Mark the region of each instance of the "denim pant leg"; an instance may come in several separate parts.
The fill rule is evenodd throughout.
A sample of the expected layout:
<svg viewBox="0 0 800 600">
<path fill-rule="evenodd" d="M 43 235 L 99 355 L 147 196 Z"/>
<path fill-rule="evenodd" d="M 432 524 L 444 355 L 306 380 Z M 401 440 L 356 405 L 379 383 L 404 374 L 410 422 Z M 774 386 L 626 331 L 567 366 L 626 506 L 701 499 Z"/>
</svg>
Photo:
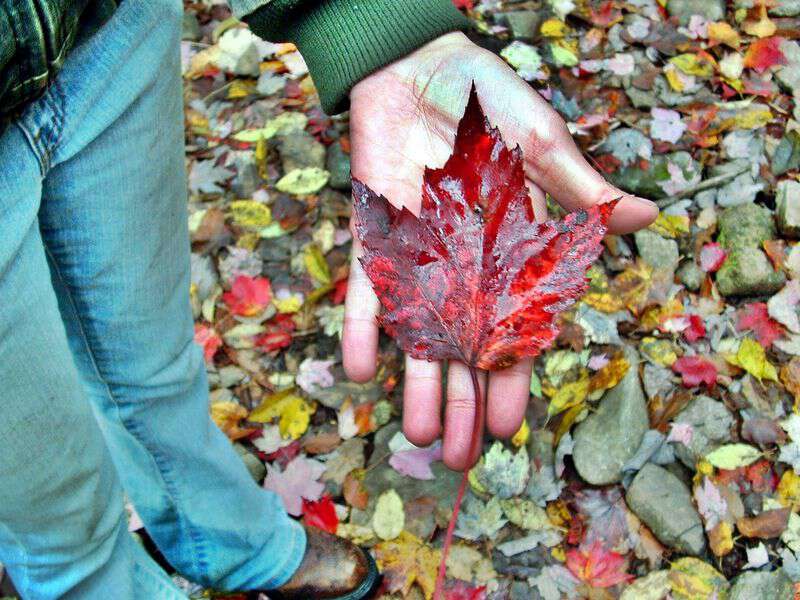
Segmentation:
<svg viewBox="0 0 800 600">
<path fill-rule="evenodd" d="M 20 129 L 12 125 L 0 138 L 0 348 L 0 562 L 4 563 L 24 599 L 114 599 L 127 600 L 178 599 L 185 598 L 128 532 L 122 500 L 122 488 L 73 360 L 51 281 L 37 217 L 42 185 L 41 164 Z"/>
<path fill-rule="evenodd" d="M 184 166 L 182 100 L 179 58 L 181 3 L 173 0 L 126 0 L 101 31 L 73 51 L 48 96 L 51 106 L 39 102 L 22 120 L 34 144 L 43 140 L 34 130 L 44 122 L 58 122 L 58 141 L 44 151 L 49 158 L 39 218 L 68 335 L 83 384 L 88 391 L 122 483 L 156 544 L 179 572 L 195 582 L 224 590 L 278 587 L 297 569 L 305 551 L 305 535 L 299 524 L 287 516 L 279 497 L 254 483 L 238 454 L 209 417 L 207 380 L 201 349 L 195 345 L 189 299 L 190 269 Z"/>
</svg>

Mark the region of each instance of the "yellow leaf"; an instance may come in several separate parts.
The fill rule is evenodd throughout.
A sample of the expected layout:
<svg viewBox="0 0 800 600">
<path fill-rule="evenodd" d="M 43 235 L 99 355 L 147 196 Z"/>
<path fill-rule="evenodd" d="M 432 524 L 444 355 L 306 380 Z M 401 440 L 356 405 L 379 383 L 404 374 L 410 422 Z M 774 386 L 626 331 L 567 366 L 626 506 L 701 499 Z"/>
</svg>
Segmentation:
<svg viewBox="0 0 800 600">
<path fill-rule="evenodd" d="M 669 62 L 674 65 L 682 72 L 688 75 L 692 75 L 705 78 L 713 75 L 714 69 L 712 64 L 708 61 L 695 54 L 688 53 L 684 53 L 669 59 Z"/>
<path fill-rule="evenodd" d="M 777 369 L 767 360 L 764 348 L 757 342 L 749 338 L 743 338 L 736 355 L 726 355 L 725 359 L 730 363 L 743 369 L 759 380 L 766 379 L 774 381 L 778 381 Z"/>
<path fill-rule="evenodd" d="M 622 379 L 628 371 L 630 364 L 623 354 L 619 354 L 612 359 L 591 377 L 589 388 L 590 393 L 607 390 L 616 386 Z"/>
<path fill-rule="evenodd" d="M 308 272 L 317 283 L 323 286 L 331 284 L 331 276 L 329 268 L 324 256 L 316 243 L 311 243 L 306 246 L 304 252 L 304 263 Z"/>
<path fill-rule="evenodd" d="M 656 219 L 648 228 L 662 236 L 672 238 L 676 238 L 681 236 L 690 232 L 690 220 L 688 215 L 671 215 L 661 212 Z"/>
<path fill-rule="evenodd" d="M 555 433 L 554 440 L 554 445 L 558 444 L 563 436 L 568 432 L 578 417 L 586 408 L 585 403 L 580 403 L 566 411 L 563 416 Z"/>
<path fill-rule="evenodd" d="M 793 509 L 800 506 L 800 477 L 795 473 L 793 469 L 788 469 L 782 476 L 777 488 L 778 498 L 783 506 L 791 506 Z"/>
<path fill-rule="evenodd" d="M 279 428 L 281 435 L 285 438 L 297 439 L 307 430 L 311 416 L 316 410 L 315 406 L 293 393 L 293 388 L 289 388 L 266 397 L 259 406 L 254 409 L 250 415 L 249 420 L 256 422 L 269 422 L 275 419 L 279 419 Z"/>
<path fill-rule="evenodd" d="M 554 416 L 568 409 L 582 404 L 585 400 L 589 392 L 590 380 L 588 374 L 584 370 L 578 380 L 573 382 L 562 384 L 558 389 L 554 390 L 548 408 L 548 417 Z"/>
<path fill-rule="evenodd" d="M 390 593 L 401 592 L 404 597 L 408 595 L 412 585 L 417 584 L 422 591 L 426 600 L 430 600 L 433 596 L 438 566 L 441 552 L 430 547 L 417 537 L 404 531 L 394 540 L 381 542 L 374 547 L 376 560 L 384 577 L 387 589 Z"/>
<path fill-rule="evenodd" d="M 236 223 L 240 226 L 259 229 L 268 226 L 271 222 L 271 213 L 270 208 L 259 202 L 251 200 L 238 200 L 231 203 L 231 208 L 230 213 Z"/>
<path fill-rule="evenodd" d="M 326 170 L 315 167 L 306 167 L 292 170 L 283 176 L 275 185 L 278 190 L 289 194 L 302 196 L 316 193 L 326 185 L 330 177 L 330 173 Z"/>
<path fill-rule="evenodd" d="M 511 443 L 516 447 L 520 447 L 526 444 L 529 438 L 530 434 L 530 429 L 526 419 L 523 419 L 521 426 L 511 439 Z"/>
<path fill-rule="evenodd" d="M 746 110 L 737 111 L 736 115 L 733 117 L 732 122 L 733 127 L 739 129 L 748 129 L 748 130 L 760 128 L 772 121 L 773 116 L 769 108 L 761 103 L 753 106 Z"/>
<path fill-rule="evenodd" d="M 725 577 L 710 565 L 702 560 L 692 557 L 684 557 L 672 563 L 669 574 L 669 579 L 672 590 L 672 596 L 674 600 L 707 600 L 716 594 L 719 599 L 727 597 L 726 591 L 729 585 Z"/>
<path fill-rule="evenodd" d="M 733 547 L 732 526 L 726 521 L 721 521 L 708 533 L 710 547 L 715 556 L 720 557 L 727 555 L 732 551 Z"/>
<path fill-rule="evenodd" d="M 709 23 L 707 31 L 709 39 L 713 42 L 724 44 L 732 48 L 737 49 L 739 48 L 741 41 L 739 33 L 729 24 L 726 21 Z"/>
<path fill-rule="evenodd" d="M 242 406 L 235 402 L 226 401 L 228 402 L 215 402 L 211 404 L 210 411 L 212 419 L 219 428 L 232 440 L 239 439 L 246 436 L 256 430 L 253 428 L 240 428 L 240 421 L 248 416 L 247 410 Z"/>
<path fill-rule="evenodd" d="M 651 360 L 657 364 L 666 367 L 671 367 L 673 363 L 677 360 L 677 355 L 671 342 L 667 340 L 658 339 L 653 337 L 646 337 L 641 340 L 639 350 Z"/>
<path fill-rule="evenodd" d="M 705 456 L 705 460 L 718 469 L 731 470 L 750 465 L 761 457 L 762 453 L 756 448 L 747 444 L 737 443 L 732 443 L 718 447 Z"/>
<path fill-rule="evenodd" d="M 674 68 L 664 68 L 664 74 L 673 91 L 679 92 L 683 92 L 685 88 L 684 82 L 677 70 L 678 69 Z"/>
<path fill-rule="evenodd" d="M 566 23 L 557 19 L 551 18 L 542 23 L 540 31 L 542 36 L 553 38 L 562 38 L 566 36 L 569 31 L 569 28 Z"/>
<path fill-rule="evenodd" d="M 760 14 L 758 20 L 747 20 L 742 24 L 742 28 L 746 34 L 762 38 L 773 36 L 777 30 L 776 24 L 769 19 L 766 6 L 762 4 L 760 7 Z"/>
<path fill-rule="evenodd" d="M 232 100 L 237 99 L 245 98 L 254 92 L 255 92 L 255 85 L 253 81 L 250 81 L 238 79 L 234 79 L 230 84 L 227 91 L 227 98 Z"/>
<path fill-rule="evenodd" d="M 272 301 L 279 313 L 288 314 L 292 314 L 299 311 L 303 304 L 304 300 L 301 294 L 289 294 L 288 296 L 279 298 L 274 297 Z"/>
<path fill-rule="evenodd" d="M 372 520 L 372 527 L 378 537 L 383 540 L 392 540 L 398 537 L 402 532 L 405 522 L 405 516 L 403 502 L 401 498 L 396 491 L 392 488 L 381 494 L 378 498 Z"/>
</svg>

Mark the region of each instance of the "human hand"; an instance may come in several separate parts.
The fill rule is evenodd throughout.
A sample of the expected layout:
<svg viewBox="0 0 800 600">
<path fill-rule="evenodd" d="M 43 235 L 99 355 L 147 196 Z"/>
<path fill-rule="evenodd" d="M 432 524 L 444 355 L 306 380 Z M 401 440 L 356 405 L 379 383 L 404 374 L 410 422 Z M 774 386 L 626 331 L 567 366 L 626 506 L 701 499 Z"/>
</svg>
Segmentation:
<svg viewBox="0 0 800 600">
<path fill-rule="evenodd" d="M 420 209 L 422 176 L 425 166 L 439 167 L 449 158 L 458 123 L 474 80 L 483 109 L 492 124 L 499 128 L 507 145 L 519 144 L 523 152 L 528 185 L 537 221 L 546 219 L 545 191 L 568 210 L 578 210 L 622 196 L 609 225 L 612 233 L 626 233 L 645 227 L 657 217 L 658 209 L 652 202 L 630 196 L 606 182 L 584 159 L 559 115 L 500 59 L 470 42 L 462 33 L 447 34 L 362 80 L 350 92 L 351 169 L 353 175 L 398 207 L 405 206 L 418 215 Z M 347 295 L 342 346 L 345 372 L 355 381 L 367 381 L 376 374 L 379 303 L 358 260 L 362 248 L 355 238 Z M 441 364 L 406 357 L 403 428 L 410 442 L 422 446 L 432 443 L 441 434 Z M 471 445 L 475 413 L 475 401 L 469 369 L 461 362 L 449 361 L 444 422 L 444 463 L 460 471 L 478 460 L 469 449 L 479 452 L 481 444 Z M 505 370 L 479 374 L 482 394 L 487 393 L 486 425 L 493 436 L 510 438 L 520 427 L 528 400 L 533 359 L 526 359 Z"/>
</svg>

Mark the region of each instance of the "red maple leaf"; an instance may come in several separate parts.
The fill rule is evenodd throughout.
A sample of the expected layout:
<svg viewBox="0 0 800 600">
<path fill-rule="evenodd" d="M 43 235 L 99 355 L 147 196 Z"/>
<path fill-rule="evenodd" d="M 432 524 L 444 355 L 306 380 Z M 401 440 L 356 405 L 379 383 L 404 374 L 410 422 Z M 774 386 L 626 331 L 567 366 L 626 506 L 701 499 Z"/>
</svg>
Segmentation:
<svg viewBox="0 0 800 600">
<path fill-rule="evenodd" d="M 294 320 L 290 314 L 279 314 L 265 324 L 265 332 L 256 337 L 254 341 L 255 346 L 268 353 L 273 352 L 288 347 L 292 342 L 292 334 L 296 327 Z"/>
<path fill-rule="evenodd" d="M 783 328 L 779 323 L 771 318 L 768 313 L 768 308 L 766 303 L 750 303 L 739 309 L 736 313 L 737 318 L 736 327 L 737 331 L 752 330 L 758 342 L 766 349 L 770 347 L 774 341 L 783 335 Z"/>
<path fill-rule="evenodd" d="M 566 566 L 573 575 L 588 585 L 598 588 L 604 588 L 631 581 L 634 577 L 626 572 L 627 561 L 623 555 L 606 549 L 600 541 L 596 541 L 587 549 L 572 549 L 566 552 Z"/>
<path fill-rule="evenodd" d="M 222 345 L 223 341 L 219 335 L 212 327 L 205 325 L 196 323 L 194 329 L 194 342 L 202 347 L 204 356 L 206 362 L 211 363 L 215 354 Z"/>
<path fill-rule="evenodd" d="M 688 327 L 683 332 L 683 336 L 688 342 L 692 343 L 705 336 L 706 332 L 705 324 L 703 318 L 696 314 L 688 315 Z"/>
<path fill-rule="evenodd" d="M 422 207 L 418 218 L 406 208 L 398 209 L 358 180 L 353 180 L 357 233 L 366 251 L 361 261 L 384 308 L 381 324 L 406 352 L 419 359 L 437 360 L 458 359 L 473 367 L 490 370 L 506 368 L 522 358 L 535 356 L 557 338 L 557 314 L 572 305 L 587 289 L 586 270 L 599 255 L 609 216 L 617 201 L 568 214 L 563 220 L 536 223 L 525 183 L 521 149 L 507 149 L 497 129 L 489 126 L 473 87 L 465 114 L 458 127 L 453 154 L 441 169 L 426 169 L 423 180 Z"/>
<path fill-rule="evenodd" d="M 711 388 L 715 386 L 717 375 L 717 369 L 715 365 L 709 361 L 698 356 L 685 356 L 676 360 L 672 366 L 672 370 L 682 376 L 682 382 L 685 387 L 693 387 L 698 386 L 702 383 Z"/>
<path fill-rule="evenodd" d="M 360 260 L 384 309 L 379 321 L 404 351 L 418 359 L 436 360 L 457 359 L 469 365 L 477 401 L 471 455 L 476 455 L 477 432 L 484 410 L 475 369 L 497 370 L 509 367 L 523 357 L 534 357 L 557 338 L 557 314 L 572 305 L 587 289 L 586 270 L 601 252 L 601 242 L 617 200 L 566 215 L 563 220 L 536 223 L 526 186 L 521 148 L 507 149 L 497 129 L 489 126 L 473 85 L 464 115 L 458 126 L 452 155 L 441 169 L 425 169 L 419 217 L 406 208 L 398 209 L 354 177 L 353 190 L 356 231 L 365 251 Z M 442 597 L 446 558 L 468 477 L 465 469 L 445 539 L 436 586 L 436 600 Z"/>
<path fill-rule="evenodd" d="M 311 501 L 304 498 L 302 499 L 303 520 L 306 525 L 315 527 L 333 534 L 336 534 L 339 522 L 335 507 L 330 495 L 325 495 L 317 501 Z"/>
<path fill-rule="evenodd" d="M 239 275 L 234 281 L 230 291 L 224 293 L 222 298 L 232 313 L 236 315 L 250 317 L 257 315 L 263 311 L 272 299 L 272 293 L 269 280 L 262 277 L 251 277 L 244 275 Z"/>
<path fill-rule="evenodd" d="M 700 269 L 707 273 L 717 271 L 724 263 L 728 255 L 725 249 L 723 249 L 719 243 L 715 242 L 703 245 L 699 255 L 700 261 Z"/>
<path fill-rule="evenodd" d="M 783 38 L 776 36 L 757 40 L 752 43 L 745 54 L 744 61 L 744 66 L 753 69 L 760 74 L 773 66 L 780 65 L 786 65 L 788 61 L 780 48 Z"/>
</svg>

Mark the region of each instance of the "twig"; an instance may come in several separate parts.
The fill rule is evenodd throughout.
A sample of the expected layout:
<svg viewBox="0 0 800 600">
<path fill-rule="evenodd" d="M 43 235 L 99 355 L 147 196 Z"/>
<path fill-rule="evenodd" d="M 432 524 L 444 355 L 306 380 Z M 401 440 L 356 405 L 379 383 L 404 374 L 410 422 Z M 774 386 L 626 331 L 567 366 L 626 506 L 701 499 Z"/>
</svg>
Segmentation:
<svg viewBox="0 0 800 600">
<path fill-rule="evenodd" d="M 751 167 L 747 167 L 735 172 L 721 175 L 704 180 L 696 185 L 674 195 L 661 199 L 656 202 L 659 208 L 666 208 L 686 197 L 707 189 L 716 187 L 749 171 Z"/>
<path fill-rule="evenodd" d="M 455 527 L 460 507 L 466 488 L 470 469 L 466 468 L 463 472 L 456 498 L 452 515 L 448 524 L 436 581 L 434 595 L 434 600 L 444 600 L 444 586 L 446 570 L 446 561 L 452 542 Z M 472 382 L 475 401 L 475 415 L 469 454 L 470 459 L 475 455 L 476 447 L 480 439 L 480 429 L 483 419 L 484 403 L 481 392 L 476 368 L 470 365 L 469 369 Z"/>
</svg>

